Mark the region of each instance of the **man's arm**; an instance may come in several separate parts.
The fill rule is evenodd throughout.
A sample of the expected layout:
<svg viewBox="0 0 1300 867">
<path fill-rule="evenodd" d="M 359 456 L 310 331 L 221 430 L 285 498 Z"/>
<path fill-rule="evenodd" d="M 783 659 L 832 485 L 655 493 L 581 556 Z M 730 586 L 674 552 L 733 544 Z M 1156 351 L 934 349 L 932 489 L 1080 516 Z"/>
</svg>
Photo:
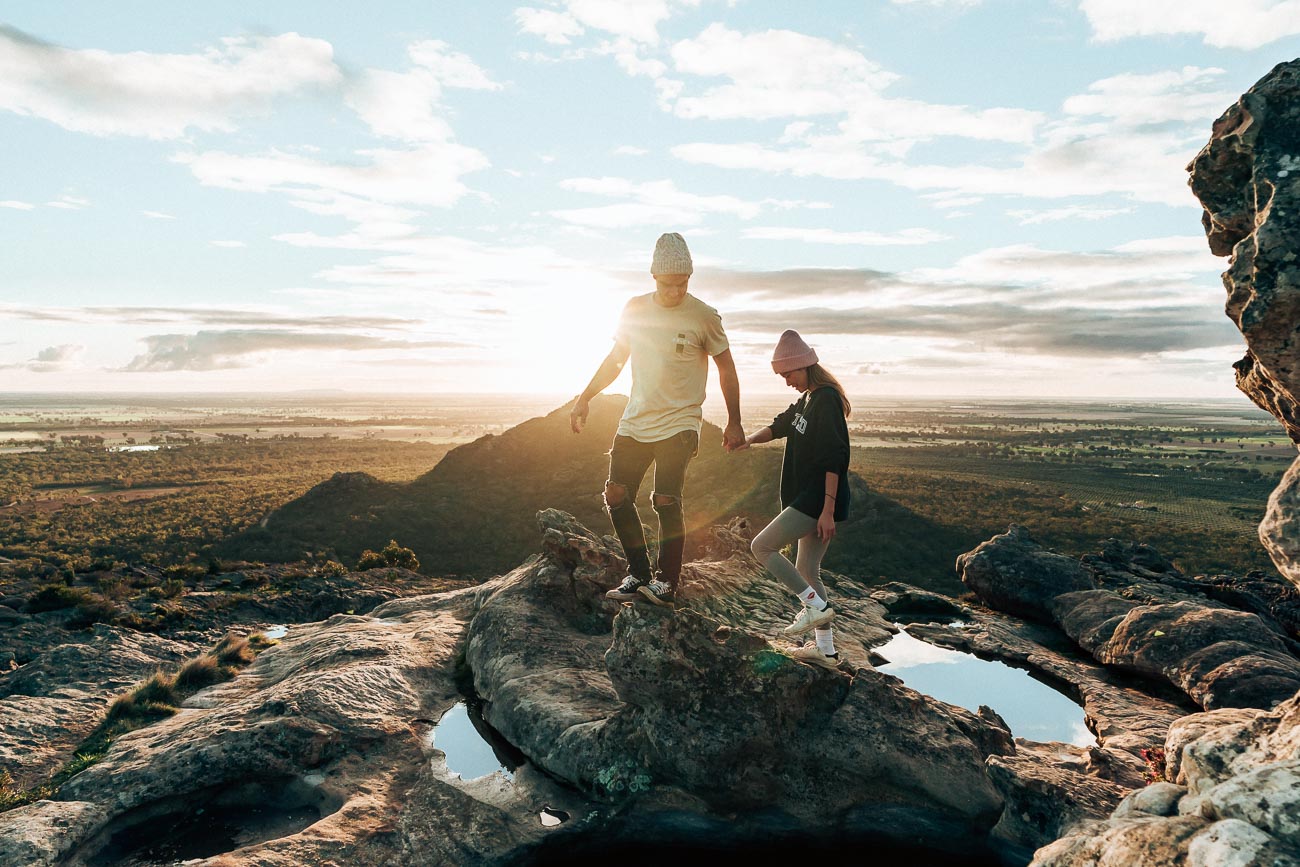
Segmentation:
<svg viewBox="0 0 1300 867">
<path fill-rule="evenodd" d="M 571 430 L 575 433 L 580 433 L 588 418 L 590 400 L 615 381 L 626 363 L 630 350 L 626 344 L 616 342 L 614 347 L 602 362 L 585 389 L 576 399 L 570 414 Z"/>
<path fill-rule="evenodd" d="M 723 447 L 729 452 L 745 444 L 745 435 L 741 426 L 739 381 L 730 349 L 713 356 L 719 375 L 719 381 L 728 412 L 728 421 L 723 434 Z"/>
</svg>

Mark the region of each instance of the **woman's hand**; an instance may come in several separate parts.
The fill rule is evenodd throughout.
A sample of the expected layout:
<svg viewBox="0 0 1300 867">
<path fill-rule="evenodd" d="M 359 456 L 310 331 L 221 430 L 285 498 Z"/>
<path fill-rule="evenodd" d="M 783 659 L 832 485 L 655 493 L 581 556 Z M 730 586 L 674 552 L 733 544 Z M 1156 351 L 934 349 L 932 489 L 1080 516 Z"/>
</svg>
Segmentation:
<svg viewBox="0 0 1300 867">
<path fill-rule="evenodd" d="M 833 517 L 833 513 L 827 511 L 823 511 L 818 520 L 816 530 L 817 536 L 820 541 L 829 542 L 835 536 L 836 530 L 836 525 Z"/>
</svg>

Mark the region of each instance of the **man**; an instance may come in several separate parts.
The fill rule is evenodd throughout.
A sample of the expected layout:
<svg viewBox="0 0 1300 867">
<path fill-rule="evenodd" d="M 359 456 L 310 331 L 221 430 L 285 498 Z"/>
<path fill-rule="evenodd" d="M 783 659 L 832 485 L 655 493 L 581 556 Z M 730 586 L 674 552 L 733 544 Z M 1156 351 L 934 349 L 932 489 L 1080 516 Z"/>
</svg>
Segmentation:
<svg viewBox="0 0 1300 867">
<path fill-rule="evenodd" d="M 658 238 L 650 269 L 656 284 L 655 292 L 630 299 L 619 318 L 614 346 L 571 409 L 571 429 L 579 434 L 588 418 L 590 400 L 615 380 L 630 357 L 632 365 L 632 391 L 611 448 L 609 476 L 603 491 L 608 514 L 627 557 L 629 573 L 606 597 L 625 601 L 640 598 L 671 608 L 675 603 L 685 541 L 682 495 L 687 465 L 697 452 L 710 356 L 714 359 L 729 416 L 722 443 L 728 452 L 744 443 L 739 404 L 739 381 L 718 312 L 686 291 L 694 267 L 687 244 L 679 233 L 667 233 Z M 647 546 L 635 500 L 639 486 L 652 462 L 655 466 L 652 506 L 660 518 L 660 539 L 657 577 L 651 571 Z"/>
</svg>

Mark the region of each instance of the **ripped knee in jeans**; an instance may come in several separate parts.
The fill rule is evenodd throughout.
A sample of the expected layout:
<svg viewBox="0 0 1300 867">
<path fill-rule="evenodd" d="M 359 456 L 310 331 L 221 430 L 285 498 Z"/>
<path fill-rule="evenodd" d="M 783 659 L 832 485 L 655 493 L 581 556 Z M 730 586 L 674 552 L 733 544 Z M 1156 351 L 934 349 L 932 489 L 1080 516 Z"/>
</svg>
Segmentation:
<svg viewBox="0 0 1300 867">
<path fill-rule="evenodd" d="M 613 510 L 624 506 L 630 502 L 627 486 L 612 482 L 607 480 L 604 490 L 604 500 L 607 510 Z"/>
</svg>

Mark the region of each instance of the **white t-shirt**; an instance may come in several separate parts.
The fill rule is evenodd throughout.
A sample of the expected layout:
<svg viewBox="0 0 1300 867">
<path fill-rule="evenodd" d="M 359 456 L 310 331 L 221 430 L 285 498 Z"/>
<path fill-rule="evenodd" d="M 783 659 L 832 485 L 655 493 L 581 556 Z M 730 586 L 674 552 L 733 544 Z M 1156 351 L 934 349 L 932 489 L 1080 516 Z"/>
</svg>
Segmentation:
<svg viewBox="0 0 1300 867">
<path fill-rule="evenodd" d="M 624 306 L 614 340 L 629 347 L 633 381 L 630 398 L 616 433 L 644 442 L 655 442 L 687 430 L 699 432 L 708 373 L 708 359 L 727 350 L 729 345 L 718 311 L 688 293 L 676 307 L 664 308 L 654 302 L 654 292 L 633 298 Z"/>
</svg>

